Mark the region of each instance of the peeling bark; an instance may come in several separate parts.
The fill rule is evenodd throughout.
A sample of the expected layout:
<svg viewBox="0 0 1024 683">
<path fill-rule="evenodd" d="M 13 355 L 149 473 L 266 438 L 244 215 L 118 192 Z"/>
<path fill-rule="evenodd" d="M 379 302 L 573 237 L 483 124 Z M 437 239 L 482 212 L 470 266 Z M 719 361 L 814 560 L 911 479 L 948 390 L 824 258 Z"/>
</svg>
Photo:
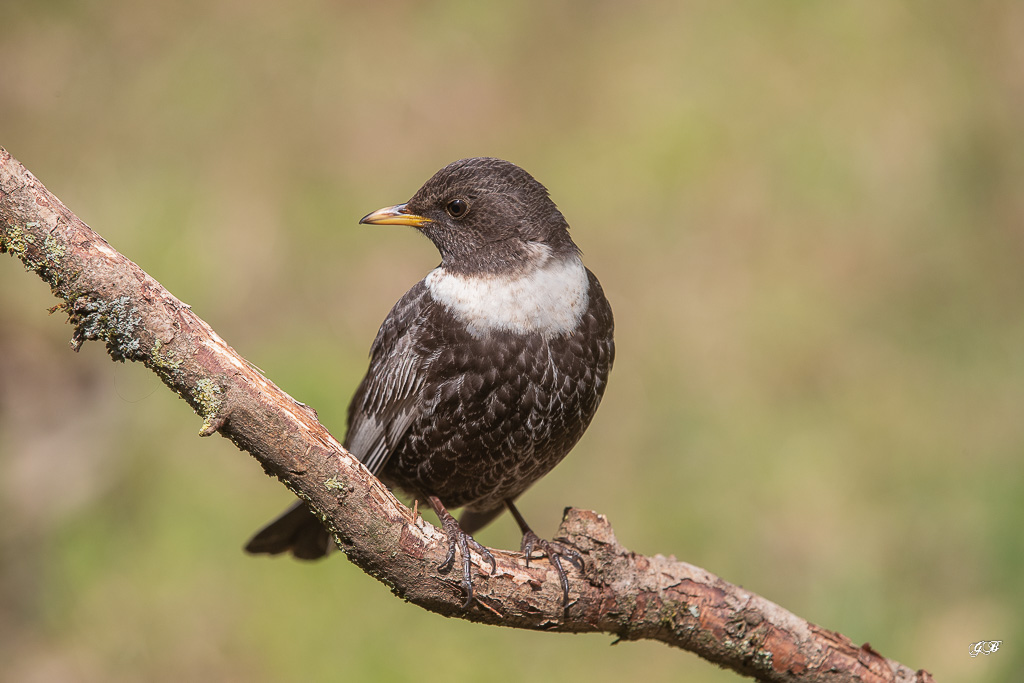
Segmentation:
<svg viewBox="0 0 1024 683">
<path fill-rule="evenodd" d="M 619 544 L 607 519 L 597 513 L 568 508 L 557 535 L 579 549 L 586 562 L 585 575 L 570 571 L 570 604 L 564 613 L 559 580 L 544 558 L 527 565 L 521 553 L 494 550 L 498 568 L 492 577 L 477 565 L 474 604 L 464 611 L 458 573 L 439 575 L 436 568 L 447 552 L 443 534 L 399 502 L 385 486 L 356 461 L 318 421 L 314 410 L 294 400 L 240 356 L 188 307 L 84 224 L 4 149 L 0 147 L 0 250 L 13 254 L 48 283 L 75 328 L 71 345 L 76 350 L 87 340 L 103 340 L 113 360 L 142 362 L 202 417 L 201 437 L 220 432 L 319 512 L 349 559 L 400 597 L 441 615 L 510 627 L 568 632 L 606 632 L 627 640 L 655 639 L 693 652 L 724 667 L 764 681 L 933 681 L 925 670 L 914 671 L 838 633 L 821 628 L 756 595 L 699 568 L 671 557 L 637 555 Z"/>
</svg>

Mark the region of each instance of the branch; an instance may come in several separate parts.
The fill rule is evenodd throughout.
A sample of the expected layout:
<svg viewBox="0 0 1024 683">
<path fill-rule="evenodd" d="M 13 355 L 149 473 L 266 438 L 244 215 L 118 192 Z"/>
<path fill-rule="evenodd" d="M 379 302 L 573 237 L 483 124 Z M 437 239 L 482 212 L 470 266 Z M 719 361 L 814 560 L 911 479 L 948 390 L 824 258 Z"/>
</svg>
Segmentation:
<svg viewBox="0 0 1024 683">
<path fill-rule="evenodd" d="M 220 432 L 317 511 L 349 559 L 400 597 L 438 614 L 509 627 L 568 632 L 606 632 L 627 640 L 654 639 L 684 649 L 737 672 L 766 681 L 933 681 L 927 671 L 914 671 L 875 652 L 868 644 L 858 647 L 849 638 L 810 623 L 763 598 L 672 557 L 636 555 L 618 543 L 606 518 L 593 512 L 568 509 L 557 535 L 575 545 L 586 558 L 586 576 L 570 573 L 570 604 L 564 615 L 559 581 L 545 559 L 527 566 L 521 553 L 494 551 L 498 569 L 492 577 L 481 571 L 474 579 L 476 602 L 464 611 L 458 576 L 437 574 L 446 550 L 443 534 L 403 505 L 319 423 L 315 411 L 291 398 L 240 356 L 185 304 L 91 230 L 4 149 L 0 147 L 0 250 L 13 254 L 48 283 L 75 328 L 71 347 L 77 350 L 86 340 L 102 340 L 114 361 L 140 361 L 189 404 L 203 420 L 200 437 Z"/>
</svg>

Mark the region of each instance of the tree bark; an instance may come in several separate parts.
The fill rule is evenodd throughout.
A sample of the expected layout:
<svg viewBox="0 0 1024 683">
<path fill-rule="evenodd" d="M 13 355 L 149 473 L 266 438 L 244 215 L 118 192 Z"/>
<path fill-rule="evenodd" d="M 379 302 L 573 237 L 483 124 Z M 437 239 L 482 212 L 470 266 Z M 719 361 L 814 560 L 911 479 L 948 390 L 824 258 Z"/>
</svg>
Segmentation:
<svg viewBox="0 0 1024 683">
<path fill-rule="evenodd" d="M 186 305 L 90 229 L 5 150 L 0 147 L 0 252 L 10 252 L 48 283 L 74 327 L 71 345 L 76 350 L 87 340 L 102 340 L 113 360 L 142 362 L 188 403 L 203 420 L 200 437 L 219 433 L 247 452 L 319 514 L 348 558 L 403 599 L 442 615 L 511 627 L 568 632 L 607 632 L 624 639 L 655 639 L 693 652 L 724 667 L 764 681 L 933 681 L 925 670 L 914 671 L 842 635 L 810 623 L 763 598 L 673 557 L 637 555 L 620 545 L 604 515 L 568 508 L 557 535 L 577 548 L 587 561 L 584 575 L 570 570 L 570 605 L 563 611 L 561 587 L 553 569 L 543 558 L 527 566 L 521 553 L 494 550 L 498 568 L 493 576 L 477 566 L 474 603 L 464 611 L 458 571 L 441 576 L 436 569 L 447 551 L 442 533 L 403 505 L 320 424 L 313 409 L 295 401 L 240 356 Z"/>
</svg>

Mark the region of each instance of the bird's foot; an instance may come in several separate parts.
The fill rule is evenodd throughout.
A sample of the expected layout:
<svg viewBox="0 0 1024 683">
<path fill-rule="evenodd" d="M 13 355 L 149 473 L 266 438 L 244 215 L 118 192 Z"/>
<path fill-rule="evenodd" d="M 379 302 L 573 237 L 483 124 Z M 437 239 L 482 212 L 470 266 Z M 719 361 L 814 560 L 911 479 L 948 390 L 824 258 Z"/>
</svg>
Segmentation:
<svg viewBox="0 0 1024 683">
<path fill-rule="evenodd" d="M 490 564 L 490 574 L 494 574 L 496 570 L 496 563 L 492 553 L 463 530 L 456 519 L 448 512 L 436 497 L 430 496 L 428 500 L 440 519 L 448 544 L 448 552 L 444 561 L 437 568 L 443 574 L 448 573 L 454 565 L 457 548 L 462 560 L 463 577 L 461 582 L 466 598 L 462 609 L 468 609 L 473 599 L 473 593 L 470 549 L 474 550 Z"/>
<path fill-rule="evenodd" d="M 581 572 L 585 571 L 584 560 L 578 551 L 565 543 L 544 540 L 537 536 L 531 529 L 511 499 L 506 499 L 505 504 L 515 519 L 523 534 L 521 546 L 521 550 L 525 556 L 527 568 L 534 549 L 539 550 L 546 555 L 558 574 L 563 594 L 563 610 L 564 616 L 568 617 L 569 595 L 568 580 L 561 559 L 567 560 Z"/>
<path fill-rule="evenodd" d="M 558 574 L 563 594 L 563 609 L 567 612 L 569 601 L 569 588 L 567 576 L 562 564 L 563 559 L 567 560 L 581 572 L 585 571 L 584 560 L 577 550 L 564 543 L 542 539 L 527 527 L 523 533 L 521 549 L 525 556 L 527 567 L 533 551 L 538 550 L 546 556 Z"/>
</svg>

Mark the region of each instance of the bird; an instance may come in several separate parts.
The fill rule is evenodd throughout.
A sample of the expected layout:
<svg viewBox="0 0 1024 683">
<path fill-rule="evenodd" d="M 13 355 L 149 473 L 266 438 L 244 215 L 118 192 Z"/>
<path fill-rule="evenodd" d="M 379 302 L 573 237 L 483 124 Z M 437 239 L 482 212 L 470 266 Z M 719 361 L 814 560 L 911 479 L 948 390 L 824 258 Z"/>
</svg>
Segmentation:
<svg viewBox="0 0 1024 683">
<path fill-rule="evenodd" d="M 427 237 L 439 251 L 442 262 L 400 298 L 383 322 L 371 346 L 369 367 L 348 406 L 348 430 L 343 445 L 384 483 L 426 503 L 436 513 L 447 542 L 447 554 L 438 571 L 447 574 L 460 554 L 465 609 L 473 603 L 471 548 L 495 570 L 494 555 L 471 535 L 508 509 L 519 526 L 527 565 L 534 551 L 546 556 L 558 574 L 568 611 L 568 584 L 562 560 L 584 571 L 582 556 L 570 545 L 537 537 L 514 504 L 520 495 L 557 465 L 584 434 L 602 401 L 615 353 L 612 309 L 596 276 L 585 266 L 565 218 L 541 183 L 519 166 L 497 158 L 479 157 L 458 160 L 437 171 L 407 202 L 370 212 L 359 224 L 411 226 Z M 244 548 L 253 554 L 291 553 L 299 559 L 315 559 L 326 555 L 332 544 L 326 528 L 301 500 L 257 533 Z M 463 508 L 458 521 L 449 510 Z"/>
</svg>

